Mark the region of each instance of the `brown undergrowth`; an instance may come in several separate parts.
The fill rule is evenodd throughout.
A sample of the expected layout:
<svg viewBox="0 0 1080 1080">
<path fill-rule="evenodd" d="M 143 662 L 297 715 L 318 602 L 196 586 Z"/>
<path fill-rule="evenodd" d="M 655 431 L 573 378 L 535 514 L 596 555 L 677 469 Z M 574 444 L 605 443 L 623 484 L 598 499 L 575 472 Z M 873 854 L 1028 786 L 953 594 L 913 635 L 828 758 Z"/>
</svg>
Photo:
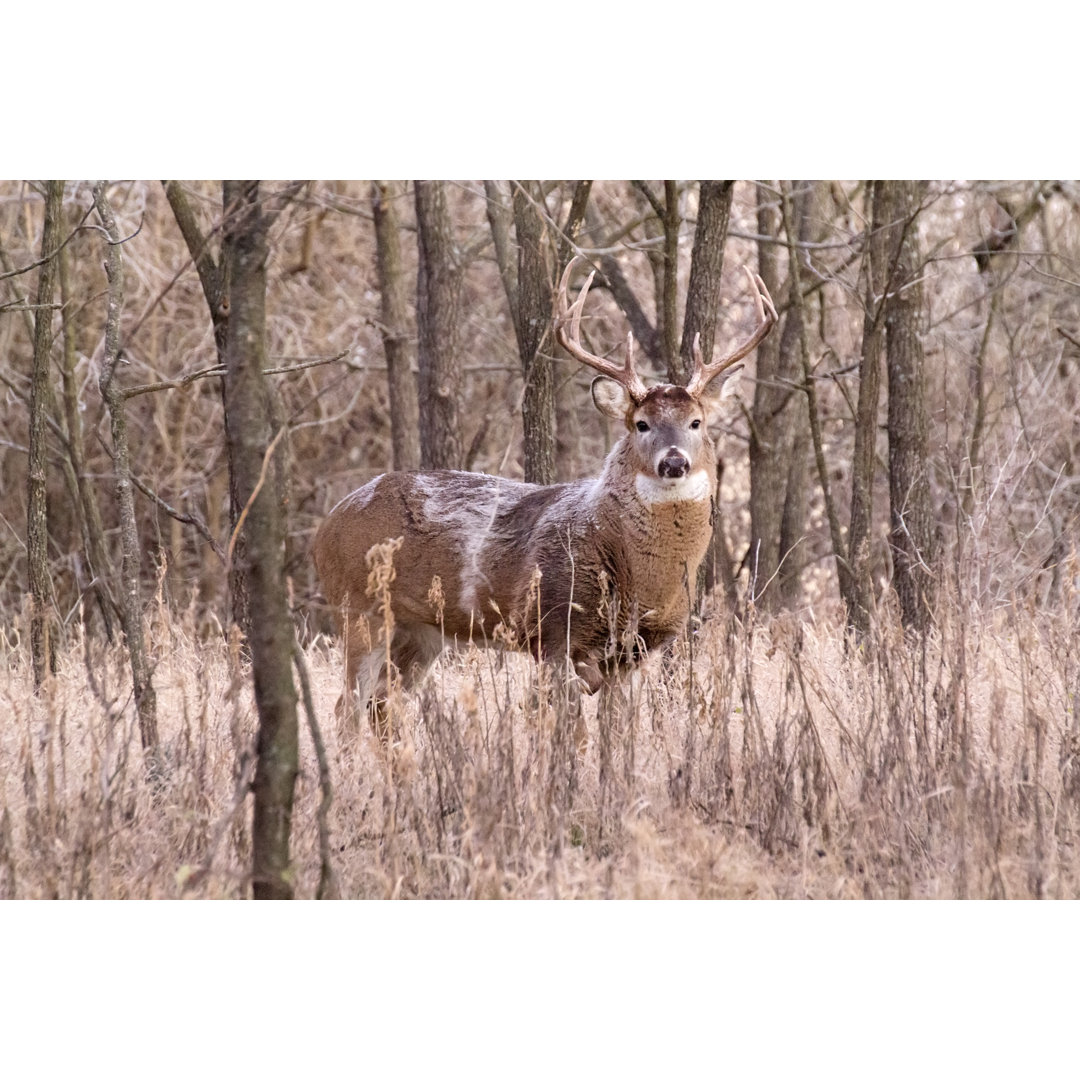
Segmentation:
<svg viewBox="0 0 1080 1080">
<path fill-rule="evenodd" d="M 328 819 L 334 875 L 345 897 L 1074 897 L 1080 894 L 1080 738 L 1076 628 L 1065 618 L 1015 606 L 986 617 L 945 613 L 927 641 L 909 640 L 885 615 L 873 639 L 857 647 L 826 621 L 709 619 L 692 640 L 584 706 L 590 742 L 579 753 L 574 704 L 556 674 L 519 655 L 472 649 L 446 655 L 417 694 L 391 697 L 397 745 L 385 759 L 369 730 L 339 730 L 332 716 L 341 681 L 340 645 L 318 637 L 304 650 L 334 786 Z M 144 772 L 123 654 L 76 635 L 43 695 L 33 696 L 25 642 L 10 634 L 0 640 L 6 671 L 0 705 L 11 717 L 0 733 L 0 895 L 7 897 L 241 897 L 249 894 L 251 776 L 255 714 L 237 642 L 199 639 L 191 627 L 159 615 L 153 626 L 166 772 L 149 780 Z M 318 764 L 305 728 L 293 832 L 298 896 L 314 896 L 319 885 Z"/>
</svg>

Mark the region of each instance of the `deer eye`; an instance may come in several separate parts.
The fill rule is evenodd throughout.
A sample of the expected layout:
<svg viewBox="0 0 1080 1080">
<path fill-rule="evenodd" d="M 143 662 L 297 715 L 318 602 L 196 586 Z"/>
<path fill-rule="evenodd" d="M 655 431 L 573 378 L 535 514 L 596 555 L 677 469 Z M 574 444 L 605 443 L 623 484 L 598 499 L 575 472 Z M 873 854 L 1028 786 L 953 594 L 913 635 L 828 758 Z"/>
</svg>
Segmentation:
<svg viewBox="0 0 1080 1080">
<path fill-rule="evenodd" d="M 701 424 L 701 419 L 696 419 L 691 422 L 690 427 L 691 429 L 696 430 L 700 428 Z"/>
<path fill-rule="evenodd" d="M 642 420 L 636 421 L 636 427 L 639 432 L 645 432 L 649 431 L 649 427 L 648 423 Z"/>
</svg>

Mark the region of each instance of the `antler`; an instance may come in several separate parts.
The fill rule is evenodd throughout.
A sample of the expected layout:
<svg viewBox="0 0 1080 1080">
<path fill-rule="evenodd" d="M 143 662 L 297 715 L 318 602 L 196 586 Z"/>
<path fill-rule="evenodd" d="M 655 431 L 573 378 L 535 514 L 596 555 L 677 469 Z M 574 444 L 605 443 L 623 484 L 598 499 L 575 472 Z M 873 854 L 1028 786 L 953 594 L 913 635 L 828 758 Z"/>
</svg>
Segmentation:
<svg viewBox="0 0 1080 1080">
<path fill-rule="evenodd" d="M 767 335 L 777 320 L 777 314 L 771 297 L 762 279 L 743 266 L 753 290 L 759 325 L 750 338 L 742 345 L 720 360 L 706 364 L 703 359 L 700 347 L 700 334 L 696 334 L 692 346 L 694 369 L 686 388 L 688 394 L 696 399 L 713 379 L 752 351 Z"/>
<path fill-rule="evenodd" d="M 573 305 L 569 305 L 567 292 L 571 271 L 579 259 L 576 255 L 565 268 L 555 300 L 554 328 L 557 341 L 571 356 L 624 386 L 631 398 L 636 402 L 640 402 L 647 392 L 647 387 L 633 365 L 633 334 L 627 334 L 625 361 L 621 366 L 589 352 L 582 347 L 580 340 L 580 320 L 584 303 L 595 273 L 591 272 Z M 569 337 L 565 331 L 569 320 Z"/>
</svg>

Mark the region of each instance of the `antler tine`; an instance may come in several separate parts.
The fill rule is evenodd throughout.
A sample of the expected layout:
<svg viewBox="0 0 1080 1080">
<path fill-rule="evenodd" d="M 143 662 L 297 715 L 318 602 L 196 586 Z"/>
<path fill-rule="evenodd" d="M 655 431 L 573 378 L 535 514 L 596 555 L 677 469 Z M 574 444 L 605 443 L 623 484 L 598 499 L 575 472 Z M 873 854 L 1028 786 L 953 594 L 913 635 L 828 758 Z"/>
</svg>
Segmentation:
<svg viewBox="0 0 1080 1080">
<path fill-rule="evenodd" d="M 633 357 L 632 335 L 628 335 L 625 362 L 621 365 L 588 352 L 580 343 L 580 322 L 586 296 L 596 273 L 591 272 L 573 305 L 568 304 L 568 286 L 572 270 L 580 257 L 574 256 L 564 271 L 555 300 L 554 329 L 556 338 L 564 350 L 580 362 L 623 385 L 634 400 L 639 402 L 645 395 L 648 389 L 634 368 Z M 565 330 L 569 320 L 569 336 Z"/>
<path fill-rule="evenodd" d="M 702 356 L 700 346 L 700 334 L 696 334 L 692 347 L 694 369 L 686 390 L 693 397 L 700 395 L 712 380 L 750 353 L 765 337 L 776 323 L 777 315 L 773 301 L 763 280 L 744 266 L 745 271 L 753 291 L 758 325 L 749 339 L 720 360 L 706 364 Z"/>
</svg>

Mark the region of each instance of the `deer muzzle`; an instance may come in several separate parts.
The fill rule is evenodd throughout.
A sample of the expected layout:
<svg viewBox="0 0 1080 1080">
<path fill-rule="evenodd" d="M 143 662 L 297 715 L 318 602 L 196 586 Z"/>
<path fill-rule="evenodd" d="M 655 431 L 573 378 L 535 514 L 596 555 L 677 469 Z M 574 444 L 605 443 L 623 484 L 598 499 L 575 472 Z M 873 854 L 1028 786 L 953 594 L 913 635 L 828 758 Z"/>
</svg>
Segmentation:
<svg viewBox="0 0 1080 1080">
<path fill-rule="evenodd" d="M 678 479 L 688 474 L 691 463 L 687 456 L 676 447 L 671 447 L 665 453 L 659 462 L 657 468 L 657 473 L 660 478 L 667 479 Z"/>
</svg>

